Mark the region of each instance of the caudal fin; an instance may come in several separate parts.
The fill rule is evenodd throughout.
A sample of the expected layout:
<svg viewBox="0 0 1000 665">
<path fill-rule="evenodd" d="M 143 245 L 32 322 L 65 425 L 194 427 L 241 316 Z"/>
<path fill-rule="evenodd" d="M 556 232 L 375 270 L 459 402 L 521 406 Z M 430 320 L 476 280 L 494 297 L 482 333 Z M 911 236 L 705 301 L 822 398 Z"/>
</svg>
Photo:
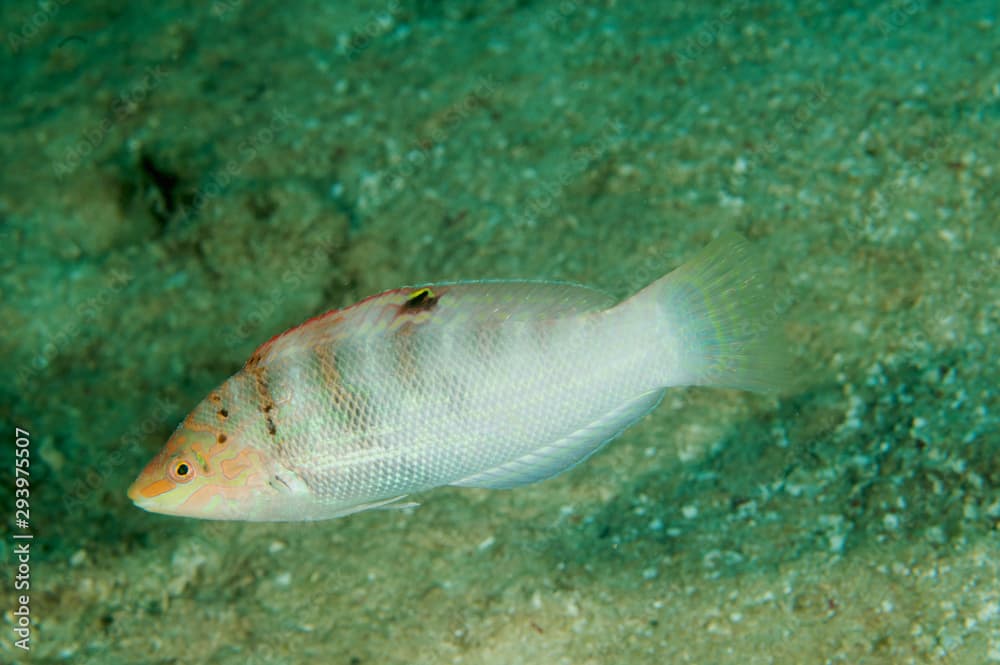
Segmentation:
<svg viewBox="0 0 1000 665">
<path fill-rule="evenodd" d="M 780 338 L 774 331 L 779 312 L 772 291 L 759 274 L 760 263 L 746 240 L 735 233 L 729 233 L 712 242 L 691 260 L 637 294 L 636 300 L 645 300 L 645 305 L 653 305 L 663 327 L 663 344 L 669 345 L 665 380 L 668 385 L 699 385 L 725 387 L 765 392 L 775 391 L 787 385 L 789 377 Z"/>
</svg>

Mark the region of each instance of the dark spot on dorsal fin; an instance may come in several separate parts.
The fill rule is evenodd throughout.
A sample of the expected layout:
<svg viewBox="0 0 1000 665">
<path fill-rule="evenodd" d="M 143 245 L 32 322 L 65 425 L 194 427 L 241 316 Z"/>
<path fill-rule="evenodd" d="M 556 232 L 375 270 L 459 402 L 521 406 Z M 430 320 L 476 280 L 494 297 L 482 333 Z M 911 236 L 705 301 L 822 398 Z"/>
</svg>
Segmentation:
<svg viewBox="0 0 1000 665">
<path fill-rule="evenodd" d="M 432 308 L 437 304 L 438 298 L 430 288 L 425 287 L 412 291 L 401 306 L 401 311 L 419 311 L 428 310 Z"/>
</svg>

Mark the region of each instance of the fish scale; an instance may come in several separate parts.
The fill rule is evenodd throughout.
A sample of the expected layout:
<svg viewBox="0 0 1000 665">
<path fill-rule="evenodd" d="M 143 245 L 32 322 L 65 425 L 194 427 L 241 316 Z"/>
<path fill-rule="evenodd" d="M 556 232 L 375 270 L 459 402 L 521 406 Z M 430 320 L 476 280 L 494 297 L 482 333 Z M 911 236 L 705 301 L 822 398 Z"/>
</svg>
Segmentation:
<svg viewBox="0 0 1000 665">
<path fill-rule="evenodd" d="M 315 318 L 268 341 L 255 352 L 245 366 L 196 407 L 128 491 L 138 506 L 155 512 L 212 519 L 267 520 L 324 520 L 372 508 L 400 507 L 402 497 L 441 486 L 512 488 L 554 476 L 581 462 L 657 405 L 667 387 L 708 385 L 765 390 L 778 387 L 785 378 L 777 348 L 765 332 L 772 311 L 746 241 L 729 234 L 706 248 L 698 257 L 619 304 L 594 289 L 572 284 L 533 282 L 465 282 L 392 290 Z"/>
</svg>

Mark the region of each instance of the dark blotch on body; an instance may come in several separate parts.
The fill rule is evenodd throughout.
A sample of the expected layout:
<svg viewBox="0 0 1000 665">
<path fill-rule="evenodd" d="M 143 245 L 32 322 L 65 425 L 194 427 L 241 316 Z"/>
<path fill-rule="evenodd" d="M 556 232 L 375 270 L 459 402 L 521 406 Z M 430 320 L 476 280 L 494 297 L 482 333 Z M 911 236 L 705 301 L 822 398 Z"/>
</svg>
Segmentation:
<svg viewBox="0 0 1000 665">
<path fill-rule="evenodd" d="M 401 312 L 425 311 L 433 308 L 438 303 L 438 298 L 430 288 L 422 288 L 412 292 L 401 306 Z"/>
</svg>

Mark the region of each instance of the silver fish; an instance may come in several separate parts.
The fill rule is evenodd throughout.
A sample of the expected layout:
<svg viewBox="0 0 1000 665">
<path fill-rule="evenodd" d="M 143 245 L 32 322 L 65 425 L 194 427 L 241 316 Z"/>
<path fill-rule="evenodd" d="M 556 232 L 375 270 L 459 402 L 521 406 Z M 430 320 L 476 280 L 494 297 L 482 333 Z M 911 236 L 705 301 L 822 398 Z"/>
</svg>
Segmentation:
<svg viewBox="0 0 1000 665">
<path fill-rule="evenodd" d="M 139 507 L 155 512 L 208 519 L 293 521 L 333 518 L 372 508 L 400 507 L 405 496 L 445 485 L 509 489 L 552 477 L 583 461 L 655 407 L 669 387 L 697 385 L 763 390 L 778 388 L 786 377 L 774 341 L 766 332 L 774 312 L 746 241 L 732 233 L 710 244 L 699 256 L 618 304 L 597 290 L 571 284 L 530 282 L 463 282 L 392 290 L 310 320 L 262 344 L 241 370 L 208 395 L 183 422 L 132 485 L 128 494 Z"/>
</svg>

